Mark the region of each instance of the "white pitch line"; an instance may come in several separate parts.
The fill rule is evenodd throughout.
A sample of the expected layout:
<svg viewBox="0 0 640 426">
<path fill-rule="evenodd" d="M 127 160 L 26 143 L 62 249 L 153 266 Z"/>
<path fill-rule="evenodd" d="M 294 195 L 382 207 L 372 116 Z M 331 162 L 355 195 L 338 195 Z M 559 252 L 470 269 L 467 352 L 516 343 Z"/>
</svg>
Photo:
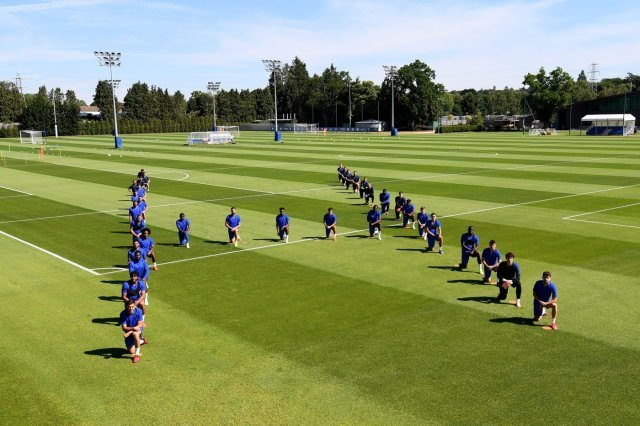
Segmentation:
<svg viewBox="0 0 640 426">
<path fill-rule="evenodd" d="M 616 210 L 624 208 L 633 206 L 640 205 L 640 202 L 635 202 L 637 203 L 633 203 L 621 206 L 610 208 L 589 212 L 573 215 L 562 218 L 566 220 L 570 220 L 574 218 L 593 214 L 609 211 Z"/>
<path fill-rule="evenodd" d="M 619 224 L 607 222 L 593 221 L 581 219 L 567 218 L 562 218 L 571 221 L 581 222 L 594 224 L 603 225 L 607 225 L 612 226 L 629 228 L 640 229 L 640 226 L 630 225 Z"/>
<path fill-rule="evenodd" d="M 72 217 L 88 215 L 103 214 L 109 213 L 124 212 L 128 209 L 113 209 L 115 210 L 96 211 L 77 213 L 61 215 L 50 216 L 33 218 L 12 220 L 4 221 L 0 222 L 0 224 L 5 224 L 25 222 L 54 219 Z"/>
<path fill-rule="evenodd" d="M 21 193 L 22 194 L 31 196 L 32 194 L 28 192 L 23 191 L 12 188 L 7 187 L 0 185 L 0 188 L 8 190 L 15 192 Z"/>
<path fill-rule="evenodd" d="M 94 271 L 79 264 L 57 254 L 31 243 L 21 239 L 13 235 L 7 233 L 3 231 L 0 231 L 0 234 L 33 248 L 42 252 L 71 265 L 84 271 L 96 276 L 101 275 Z"/>
</svg>

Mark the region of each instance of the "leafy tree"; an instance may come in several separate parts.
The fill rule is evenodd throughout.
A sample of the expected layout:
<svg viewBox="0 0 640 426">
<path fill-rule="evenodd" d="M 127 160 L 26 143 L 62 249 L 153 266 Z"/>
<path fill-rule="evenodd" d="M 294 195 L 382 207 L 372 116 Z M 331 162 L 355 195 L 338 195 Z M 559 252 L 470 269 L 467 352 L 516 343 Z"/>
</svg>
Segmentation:
<svg viewBox="0 0 640 426">
<path fill-rule="evenodd" d="M 199 116 L 210 115 L 212 116 L 213 110 L 213 99 L 211 95 L 207 93 L 199 91 L 193 91 L 187 103 L 187 112 L 190 114 Z"/>
<path fill-rule="evenodd" d="M 305 63 L 296 56 L 290 65 L 285 65 L 283 69 L 284 77 L 283 98 L 285 98 L 289 112 L 295 115 L 299 121 L 306 121 L 305 111 L 305 107 L 309 95 L 310 79 Z"/>
<path fill-rule="evenodd" d="M 58 124 L 59 122 L 59 133 L 62 135 L 76 135 L 79 133 L 80 111 L 80 103 L 76 97 L 74 90 L 68 90 L 65 95 L 63 101 L 57 111 L 59 115 Z"/>
<path fill-rule="evenodd" d="M 592 89 L 583 69 L 578 76 L 572 98 L 572 102 L 578 102 L 591 100 L 596 98 L 597 94 Z"/>
<path fill-rule="evenodd" d="M 106 80 L 101 80 L 97 84 L 93 100 L 93 105 L 97 106 L 100 110 L 102 120 L 112 122 L 113 120 L 113 107 L 112 92 L 110 82 Z M 116 105 L 118 105 L 118 101 L 116 97 Z"/>
<path fill-rule="evenodd" d="M 365 116 L 365 111 L 370 114 L 377 99 L 380 88 L 371 81 L 361 81 L 357 78 L 351 87 L 353 102 L 356 111 L 360 111 L 360 120 L 363 121 Z"/>
<path fill-rule="evenodd" d="M 528 95 L 527 99 L 529 104 L 536 114 L 538 119 L 546 125 L 549 125 L 555 112 L 569 103 L 574 90 L 575 84 L 571 76 L 559 67 L 547 74 L 542 66 L 537 74 L 527 74 L 524 79 L 523 84 L 528 87 Z"/>
<path fill-rule="evenodd" d="M 418 60 L 402 67 L 398 70 L 398 76 L 396 82 L 398 101 L 401 114 L 398 121 L 399 126 L 407 127 L 415 129 L 419 126 L 429 124 L 443 113 L 442 108 L 443 103 L 441 98 L 445 95 L 445 90 L 443 85 L 434 82 L 435 76 L 435 72 L 426 64 Z"/>
<path fill-rule="evenodd" d="M 128 118 L 136 120 L 149 121 L 153 116 L 151 108 L 151 94 L 148 85 L 139 81 L 138 81 L 129 88 L 124 98 L 124 111 L 127 117 Z"/>
<path fill-rule="evenodd" d="M 21 125 L 22 129 L 43 130 L 50 134 L 53 128 L 53 109 L 45 86 L 41 86 L 37 94 L 26 96 L 26 104 L 21 119 Z"/>
<path fill-rule="evenodd" d="M 24 105 L 23 99 L 17 87 L 14 83 L 4 81 L 0 81 L 0 123 L 12 123 L 18 120 L 22 112 Z"/>
</svg>

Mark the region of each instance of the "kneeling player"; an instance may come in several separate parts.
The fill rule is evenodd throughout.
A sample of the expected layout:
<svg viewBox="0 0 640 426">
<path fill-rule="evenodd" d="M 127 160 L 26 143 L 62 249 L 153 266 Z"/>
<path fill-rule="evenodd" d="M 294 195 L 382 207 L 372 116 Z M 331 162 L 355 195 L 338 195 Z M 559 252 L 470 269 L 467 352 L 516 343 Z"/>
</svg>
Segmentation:
<svg viewBox="0 0 640 426">
<path fill-rule="evenodd" d="M 143 337 L 142 333 L 144 329 L 143 315 L 141 310 L 136 306 L 135 302 L 129 300 L 126 305 L 126 309 L 120 313 L 120 321 L 121 327 L 124 332 L 124 336 L 125 346 L 130 354 L 134 354 L 132 361 L 135 363 L 139 362 L 140 352 L 140 345 L 148 344 L 148 340 Z"/>
<path fill-rule="evenodd" d="M 189 245 L 190 241 L 189 239 L 190 225 L 190 221 L 186 218 L 184 213 L 180 213 L 179 218 L 176 222 L 176 227 L 178 231 L 179 245 L 185 245 L 187 249 L 191 246 Z"/>
<path fill-rule="evenodd" d="M 151 232 L 150 228 L 143 228 L 142 232 L 142 236 L 138 240 L 142 248 L 146 251 L 147 256 L 152 260 L 153 264 L 153 268 L 156 272 L 158 270 L 154 248 L 155 248 L 154 241 L 150 236 Z"/>
<path fill-rule="evenodd" d="M 378 240 L 381 240 L 381 227 L 380 223 L 381 219 L 381 214 L 379 210 L 377 205 L 373 205 L 373 209 L 368 212 L 367 216 L 367 220 L 369 224 L 369 228 L 370 238 L 373 238 L 377 233 Z"/>
<path fill-rule="evenodd" d="M 275 220 L 276 222 L 276 228 L 277 234 L 282 242 L 288 243 L 289 230 L 289 224 L 290 220 L 283 207 L 279 208 L 279 214 L 277 215 Z"/>
<path fill-rule="evenodd" d="M 484 268 L 484 282 L 490 284 L 491 284 L 491 279 L 490 281 L 492 271 L 497 271 L 498 267 L 502 260 L 500 251 L 497 249 L 495 240 L 491 240 L 489 243 L 489 247 L 485 248 L 482 253 L 482 260 Z"/>
<path fill-rule="evenodd" d="M 325 227 L 326 238 L 332 237 L 335 242 L 337 238 L 337 227 L 336 229 L 337 222 L 337 218 L 334 213 L 332 208 L 329 208 L 327 213 L 323 217 L 323 223 Z"/>
<path fill-rule="evenodd" d="M 426 208 L 421 206 L 419 214 L 418 212 L 416 219 L 417 217 L 419 236 L 424 240 L 428 239 L 427 238 L 426 226 L 429 221 L 429 216 L 426 212 Z"/>
<path fill-rule="evenodd" d="M 144 302 L 146 293 L 146 284 L 139 280 L 139 275 L 137 271 L 132 271 L 130 274 L 130 280 L 124 282 L 122 286 L 122 298 L 126 305 L 129 301 L 133 301 L 138 309 L 139 307 L 144 316 L 145 310 Z"/>
<path fill-rule="evenodd" d="M 505 254 L 506 260 L 500 263 L 497 270 L 499 293 L 497 300 L 499 302 L 507 298 L 508 290 L 510 286 L 516 288 L 516 307 L 521 308 L 520 296 L 521 297 L 520 267 L 514 260 L 515 256 L 511 251 Z"/>
<path fill-rule="evenodd" d="M 387 190 L 385 187 L 381 193 L 380 192 L 379 198 L 381 205 L 381 213 L 386 215 L 387 216 L 388 216 L 390 207 L 390 201 L 391 195 Z"/>
<path fill-rule="evenodd" d="M 436 240 L 439 244 L 439 253 L 443 255 L 443 242 L 442 229 L 441 224 L 437 217 L 436 213 L 431 213 L 431 217 L 428 221 L 425 229 L 427 236 L 427 251 L 433 251 Z"/>
<path fill-rule="evenodd" d="M 412 229 L 415 229 L 415 221 L 414 212 L 415 208 L 413 204 L 412 203 L 411 199 L 407 199 L 403 207 L 403 228 L 407 228 L 410 220 Z"/>
<path fill-rule="evenodd" d="M 557 330 L 556 320 L 558 311 L 557 296 L 558 298 L 556 285 L 551 280 L 551 272 L 545 271 L 542 275 L 542 280 L 537 281 L 534 285 L 533 291 L 534 303 L 534 321 L 539 321 L 542 316 L 546 315 L 546 308 L 551 308 L 552 312 L 552 323 L 551 327 L 553 330 Z"/>
<path fill-rule="evenodd" d="M 482 273 L 482 262 L 480 254 L 478 251 L 479 241 L 479 237 L 474 233 L 474 229 L 473 225 L 468 227 L 468 232 L 461 235 L 460 243 L 461 245 L 461 261 L 458 266 L 458 270 L 460 271 L 466 268 L 470 258 L 476 258 L 478 265 L 480 273 Z"/>
<path fill-rule="evenodd" d="M 239 232 L 239 228 L 241 224 L 241 220 L 239 216 L 235 207 L 231 207 L 230 214 L 226 216 L 225 222 L 225 226 L 228 231 L 228 235 L 230 243 L 237 246 L 240 239 Z"/>
</svg>

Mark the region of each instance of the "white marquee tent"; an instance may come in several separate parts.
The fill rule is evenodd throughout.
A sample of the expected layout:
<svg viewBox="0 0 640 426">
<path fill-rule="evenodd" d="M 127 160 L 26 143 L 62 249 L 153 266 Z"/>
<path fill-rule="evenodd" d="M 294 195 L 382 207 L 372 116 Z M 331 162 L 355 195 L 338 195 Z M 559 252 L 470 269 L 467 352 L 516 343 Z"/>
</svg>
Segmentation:
<svg viewBox="0 0 640 426">
<path fill-rule="evenodd" d="M 633 134 L 636 120 L 634 116 L 630 114 L 592 114 L 584 116 L 581 120 L 582 126 L 588 128 L 587 133 L 589 135 L 621 135 L 621 136 Z"/>
</svg>

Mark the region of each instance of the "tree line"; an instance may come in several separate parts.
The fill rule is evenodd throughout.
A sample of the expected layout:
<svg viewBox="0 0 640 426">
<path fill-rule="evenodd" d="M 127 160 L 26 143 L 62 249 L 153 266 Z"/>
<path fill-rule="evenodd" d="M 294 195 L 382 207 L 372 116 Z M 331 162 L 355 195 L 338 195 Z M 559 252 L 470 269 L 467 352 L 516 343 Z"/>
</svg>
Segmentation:
<svg viewBox="0 0 640 426">
<path fill-rule="evenodd" d="M 443 115 L 465 115 L 477 118 L 478 123 L 485 114 L 527 114 L 532 112 L 545 124 L 551 123 L 555 112 L 570 103 L 625 93 L 640 88 L 640 76 L 629 73 L 625 78 L 602 79 L 594 91 L 583 70 L 575 79 L 559 67 L 548 73 L 542 67 L 538 72 L 525 75 L 523 81 L 524 88 L 446 90 L 443 85 L 435 82 L 436 74 L 426 63 L 417 60 L 398 68 L 393 83 L 396 128 L 412 130 L 424 128 Z M 320 74 L 310 75 L 304 62 L 297 57 L 283 66 L 280 73 L 272 74 L 266 87 L 252 90 L 244 89 L 221 90 L 215 96 L 217 124 L 232 125 L 273 118 L 274 105 L 273 88 L 277 89 L 279 118 L 285 115 L 303 123 L 317 123 L 322 127 L 343 127 L 361 120 L 376 119 L 389 122 L 391 115 L 392 82 L 387 76 L 380 84 L 351 77 L 348 71 L 338 69 L 332 64 Z M 54 123 L 53 110 L 55 104 L 59 135 L 109 134 L 113 127 L 113 104 L 110 81 L 98 81 L 92 103 L 101 110 L 101 121 L 80 120 L 79 111 L 84 102 L 78 99 L 73 90 L 39 88 L 38 93 L 22 96 L 14 83 L 5 81 L 0 83 L 0 123 L 20 123 L 20 128 L 45 130 L 52 135 Z M 206 91 L 193 91 L 187 100 L 179 90 L 172 94 L 165 89 L 139 81 L 131 85 L 122 100 L 117 99 L 120 133 L 208 130 L 212 127 L 214 96 Z M 18 128 L 4 126 L 0 131 L 0 136 L 17 136 Z"/>
</svg>

